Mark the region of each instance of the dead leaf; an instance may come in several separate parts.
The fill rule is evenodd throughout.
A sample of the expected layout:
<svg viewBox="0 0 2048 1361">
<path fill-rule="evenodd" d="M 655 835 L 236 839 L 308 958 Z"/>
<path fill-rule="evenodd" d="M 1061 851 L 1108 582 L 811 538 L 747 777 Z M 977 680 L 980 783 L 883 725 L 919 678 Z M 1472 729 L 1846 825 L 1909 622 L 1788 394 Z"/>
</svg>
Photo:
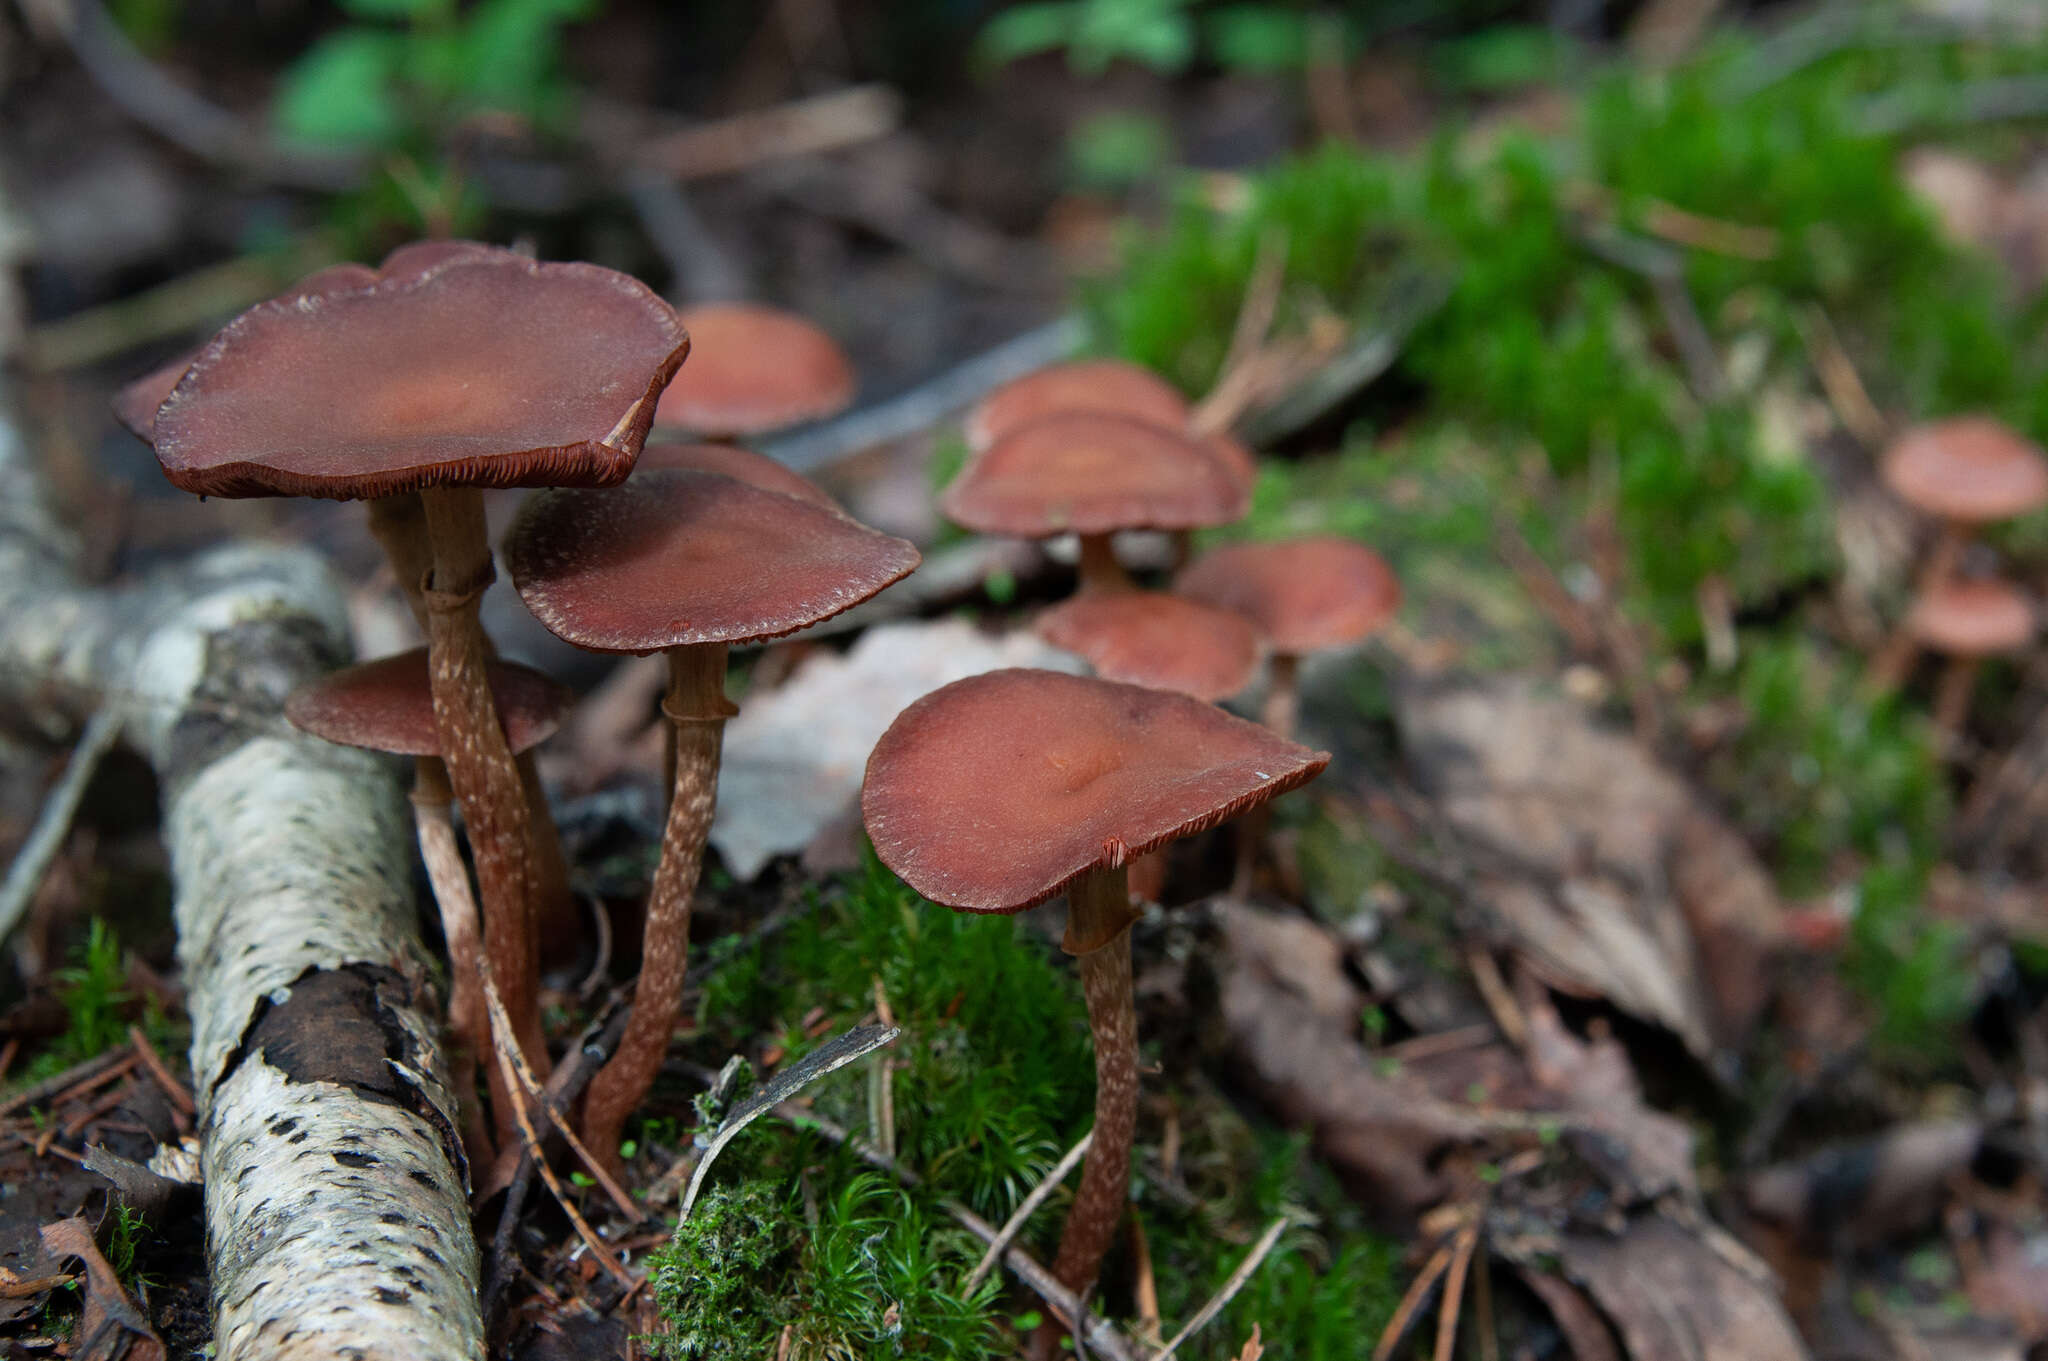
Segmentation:
<svg viewBox="0 0 2048 1361">
<path fill-rule="evenodd" d="M 59 1258 L 75 1257 L 84 1262 L 87 1280 L 82 1317 L 73 1339 L 70 1361 L 165 1361 L 165 1347 L 95 1245 L 91 1229 L 83 1218 L 70 1218 L 44 1226 L 41 1234 L 46 1251 Z"/>
<path fill-rule="evenodd" d="M 1486 847 L 1495 866 L 1475 883 L 1475 897 L 1495 911 L 1516 948 L 1554 987 L 1606 999 L 1622 1009 L 1672 1029 L 1701 1057 L 1738 1045 L 1763 1008 L 1769 960 L 1783 942 L 1780 910 L 1767 876 L 1742 840 L 1630 737 L 1598 726 L 1582 706 L 1541 691 L 1527 678 L 1403 684 L 1397 694 L 1396 714 L 1410 761 L 1452 828 Z"/>
<path fill-rule="evenodd" d="M 1797 1239 L 1806 1250 L 1816 1253 L 1870 1247 L 1927 1229 L 1937 1216 L 1948 1181 L 1968 1168 L 1983 1140 L 1983 1127 L 1972 1120 L 1925 1121 L 1895 1127 L 1876 1139 L 1833 1146 L 1800 1161 L 1765 1168 L 1747 1177 L 1739 1188 L 1744 1208 L 1758 1219 Z"/>
<path fill-rule="evenodd" d="M 1026 633 L 992 636 L 960 620 L 883 625 L 867 631 L 846 654 L 821 653 L 808 659 L 775 692 L 743 702 L 740 714 L 725 726 L 718 807 L 710 838 L 734 876 L 749 881 L 775 856 L 800 852 L 856 800 L 869 753 L 896 715 L 917 698 L 952 681 L 1002 667 L 1039 667 L 1074 672 L 1080 663 Z"/>
<path fill-rule="evenodd" d="M 1567 1234 L 1558 1241 L 1564 1274 L 1583 1287 L 1613 1324 L 1634 1361 L 1807 1361 L 1808 1352 L 1770 1281 L 1741 1268 L 1702 1237 L 1660 1214 L 1637 1218 L 1621 1236 Z"/>
<path fill-rule="evenodd" d="M 1584 1294 L 1577 1287 L 1557 1276 L 1533 1267 L 1517 1267 L 1518 1274 L 1548 1310 L 1570 1348 L 1574 1361 L 1625 1361 L 1608 1325 Z"/>
<path fill-rule="evenodd" d="M 1260 1361 L 1264 1354 L 1260 1325 L 1255 1322 L 1251 1334 L 1238 1354 L 1237 1361 Z"/>
</svg>

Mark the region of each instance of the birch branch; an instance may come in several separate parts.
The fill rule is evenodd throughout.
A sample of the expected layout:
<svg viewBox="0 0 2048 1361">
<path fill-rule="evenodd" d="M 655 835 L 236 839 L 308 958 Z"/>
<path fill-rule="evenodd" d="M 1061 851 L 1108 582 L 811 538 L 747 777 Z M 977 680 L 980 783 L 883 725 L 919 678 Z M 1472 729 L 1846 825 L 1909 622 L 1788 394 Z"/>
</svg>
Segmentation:
<svg viewBox="0 0 2048 1361">
<path fill-rule="evenodd" d="M 54 513 L 0 390 L 0 710 L 56 738 L 102 707 L 118 712 L 127 741 L 150 761 L 161 785 L 179 942 L 193 1026 L 190 1060 L 200 1136 L 216 1347 L 220 1361 L 368 1356 L 481 1358 L 478 1259 L 464 1195 L 466 1178 L 432 1021 L 439 1008 L 415 931 L 409 826 L 394 768 L 374 757 L 297 735 L 281 720 L 282 699 L 297 683 L 344 660 L 347 634 L 341 595 L 315 555 L 276 547 L 225 547 L 129 586 L 89 589 L 75 575 L 77 544 Z"/>
</svg>

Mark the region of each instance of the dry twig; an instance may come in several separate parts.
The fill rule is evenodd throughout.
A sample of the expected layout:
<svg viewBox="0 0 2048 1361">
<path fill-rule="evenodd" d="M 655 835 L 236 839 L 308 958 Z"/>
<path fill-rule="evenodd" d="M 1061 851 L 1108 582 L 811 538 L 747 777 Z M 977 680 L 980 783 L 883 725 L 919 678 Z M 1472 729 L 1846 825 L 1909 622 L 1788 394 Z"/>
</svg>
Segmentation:
<svg viewBox="0 0 2048 1361">
<path fill-rule="evenodd" d="M 1150 1361 L 1167 1361 L 1181 1345 L 1217 1316 L 1243 1287 L 1274 1248 L 1291 1221 L 1287 1216 L 1281 1216 L 1270 1224 L 1223 1286 Z"/>
<path fill-rule="evenodd" d="M 988 1244 L 987 1250 L 962 1283 L 962 1294 L 971 1292 L 991 1270 L 1032 1215 L 1083 1159 L 1092 1142 L 1092 1131 L 1083 1136 L 1021 1201 Z"/>
</svg>

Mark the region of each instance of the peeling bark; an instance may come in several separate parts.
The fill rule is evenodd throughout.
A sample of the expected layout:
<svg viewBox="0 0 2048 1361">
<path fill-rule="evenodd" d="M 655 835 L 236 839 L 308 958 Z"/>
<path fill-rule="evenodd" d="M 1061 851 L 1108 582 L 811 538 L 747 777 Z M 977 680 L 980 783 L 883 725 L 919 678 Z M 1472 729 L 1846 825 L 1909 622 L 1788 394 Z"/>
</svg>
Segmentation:
<svg viewBox="0 0 2048 1361">
<path fill-rule="evenodd" d="M 0 391 L 0 709 L 54 738 L 109 705 L 161 780 L 179 942 L 194 1030 L 190 1058 L 199 1113 L 218 1356 L 224 1361 L 351 1356 L 481 1357 L 478 1261 L 434 1021 L 438 1006 L 415 932 L 410 827 L 395 767 L 378 758 L 295 734 L 281 717 L 282 699 L 296 684 L 344 660 L 347 634 L 342 598 L 317 556 L 278 548 L 226 547 L 135 584 L 100 591 L 75 577 L 76 542 L 52 513 Z"/>
</svg>

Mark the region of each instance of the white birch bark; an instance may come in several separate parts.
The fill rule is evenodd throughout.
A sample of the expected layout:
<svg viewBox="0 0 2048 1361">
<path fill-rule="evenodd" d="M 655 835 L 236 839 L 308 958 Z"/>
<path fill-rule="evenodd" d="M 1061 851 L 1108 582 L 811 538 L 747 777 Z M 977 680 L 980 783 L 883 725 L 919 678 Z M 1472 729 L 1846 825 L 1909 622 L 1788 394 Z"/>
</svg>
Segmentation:
<svg viewBox="0 0 2048 1361">
<path fill-rule="evenodd" d="M 131 586 L 96 590 L 77 581 L 74 537 L 56 520 L 0 390 L 0 712 L 57 737 L 106 704 L 118 708 L 129 743 L 149 759 L 161 784 L 181 958 L 193 1028 L 190 1059 L 198 1103 L 217 1352 L 220 1361 L 290 1358 L 480 1358 L 479 1251 L 469 1221 L 463 1165 L 434 1029 L 438 1006 L 415 930 L 410 826 L 395 768 L 377 758 L 298 735 L 281 718 L 282 699 L 297 683 L 346 659 L 346 622 L 340 593 L 316 555 L 271 546 L 222 548 Z"/>
</svg>

